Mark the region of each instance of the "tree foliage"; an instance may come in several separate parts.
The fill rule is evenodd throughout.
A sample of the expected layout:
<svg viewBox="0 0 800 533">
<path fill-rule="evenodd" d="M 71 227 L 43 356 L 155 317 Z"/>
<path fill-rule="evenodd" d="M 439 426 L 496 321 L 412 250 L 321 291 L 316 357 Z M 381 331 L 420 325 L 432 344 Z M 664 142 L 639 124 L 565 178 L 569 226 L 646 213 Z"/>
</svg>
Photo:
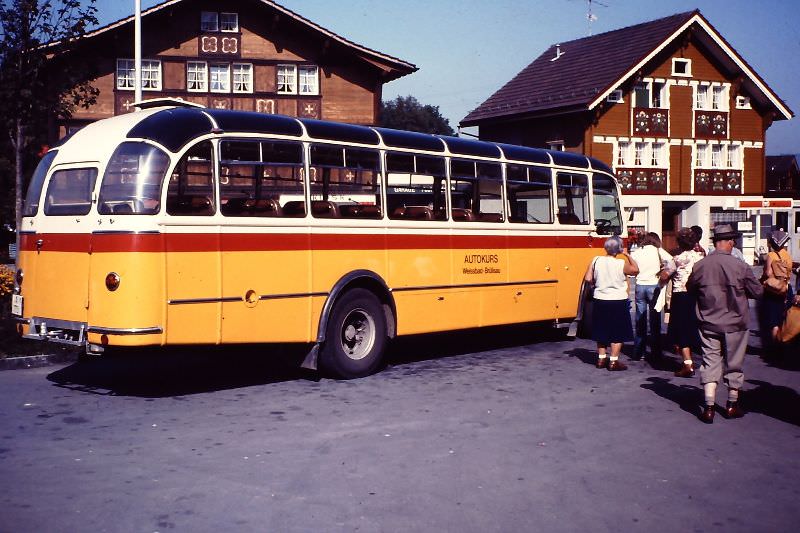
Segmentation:
<svg viewBox="0 0 800 533">
<path fill-rule="evenodd" d="M 438 106 L 421 104 L 415 97 L 409 95 L 405 97 L 399 96 L 394 100 L 382 102 L 379 114 L 379 124 L 383 127 L 427 133 L 446 135 L 453 135 L 454 131 L 449 124 L 448 120 L 441 115 Z"/>
<path fill-rule="evenodd" d="M 0 0 L 0 126 L 2 133 L 2 155 L 14 166 L 15 215 L 16 223 L 20 222 L 22 202 L 23 176 L 32 172 L 26 156 L 39 150 L 35 141 L 45 140 L 49 129 L 56 117 L 69 118 L 78 106 L 87 107 L 95 103 L 98 92 L 88 81 L 92 75 L 85 62 L 73 61 L 62 64 L 63 55 L 73 48 L 77 40 L 89 27 L 97 24 L 95 0 Z"/>
</svg>

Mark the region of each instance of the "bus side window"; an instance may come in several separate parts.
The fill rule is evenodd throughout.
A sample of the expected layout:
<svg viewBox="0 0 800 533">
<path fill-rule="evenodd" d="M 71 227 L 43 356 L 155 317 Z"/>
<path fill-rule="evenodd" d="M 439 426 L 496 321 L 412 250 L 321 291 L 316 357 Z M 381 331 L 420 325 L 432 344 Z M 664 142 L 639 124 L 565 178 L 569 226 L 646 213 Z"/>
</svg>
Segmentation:
<svg viewBox="0 0 800 533">
<path fill-rule="evenodd" d="M 402 153 L 388 152 L 386 156 L 387 186 L 387 212 L 390 219 L 420 220 L 425 221 L 448 220 L 445 205 L 446 199 L 445 162 L 444 158 Z"/>
<path fill-rule="evenodd" d="M 574 224 L 589 225 L 589 217 L 588 177 L 582 174 L 559 172 L 557 174 L 557 185 L 558 219 L 561 224 Z"/>
<path fill-rule="evenodd" d="M 622 222 L 616 184 L 610 176 L 604 174 L 594 173 L 592 178 L 594 211 L 594 219 L 597 233 L 601 235 L 622 234 Z"/>
<path fill-rule="evenodd" d="M 382 217 L 381 200 L 380 158 L 377 150 L 344 147 L 335 145 L 315 144 L 311 147 L 310 167 L 312 178 L 310 185 L 312 216 L 319 218 L 361 218 L 378 219 Z"/>
<path fill-rule="evenodd" d="M 304 185 L 302 166 L 302 144 L 294 142 L 263 140 L 225 140 L 220 143 L 220 211 L 224 216 L 251 217 L 301 217 L 305 216 Z"/>
<path fill-rule="evenodd" d="M 507 175 L 507 186 L 509 221 L 517 223 L 535 223 L 540 224 L 553 222 L 552 178 L 550 170 L 545 167 L 541 167 L 513 164 L 508 164 L 506 169 Z"/>
<path fill-rule="evenodd" d="M 451 213 L 454 221 L 470 221 L 503 222 L 502 187 L 502 172 L 500 164 L 451 159 Z"/>
<path fill-rule="evenodd" d="M 189 149 L 177 164 L 170 179 L 167 194 L 166 210 L 169 215 L 182 216 L 210 216 L 215 213 L 214 198 L 213 157 L 213 148 L 210 141 L 203 141 Z"/>
</svg>

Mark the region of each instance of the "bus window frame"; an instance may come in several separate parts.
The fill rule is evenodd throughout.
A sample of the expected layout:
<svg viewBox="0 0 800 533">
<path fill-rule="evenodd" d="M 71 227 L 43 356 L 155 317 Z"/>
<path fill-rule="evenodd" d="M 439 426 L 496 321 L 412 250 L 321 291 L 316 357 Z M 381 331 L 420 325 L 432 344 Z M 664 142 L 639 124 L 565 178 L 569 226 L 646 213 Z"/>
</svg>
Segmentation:
<svg viewBox="0 0 800 533">
<path fill-rule="evenodd" d="M 383 189 L 385 210 L 385 218 L 392 221 L 396 224 L 401 222 L 422 222 L 427 225 L 431 223 L 445 223 L 451 220 L 449 208 L 450 202 L 448 190 L 449 186 L 449 161 L 445 155 L 438 153 L 429 153 L 416 150 L 405 150 L 394 148 L 381 148 L 382 156 L 382 177 L 384 185 Z M 434 206 L 430 209 L 425 206 L 400 206 L 405 209 L 401 216 L 392 216 L 397 207 L 389 207 L 388 178 L 389 174 L 388 159 L 389 155 L 398 155 L 412 157 L 414 169 L 409 175 L 418 175 L 431 176 L 434 180 L 434 186 L 437 179 L 441 180 L 442 201 L 444 205 L 440 206 L 444 217 L 436 219 L 437 207 L 434 201 Z M 418 157 L 441 160 L 443 172 L 439 175 L 425 172 L 418 174 Z M 414 211 L 404 212 L 407 207 L 418 208 Z M 432 187 L 432 193 L 435 201 L 435 194 Z"/>
<path fill-rule="evenodd" d="M 556 218 L 561 226 L 593 226 L 592 183 L 591 176 L 588 172 L 575 170 L 568 168 L 557 167 L 553 169 L 555 188 L 555 206 Z M 559 198 L 559 184 L 558 179 L 561 174 L 571 176 L 580 176 L 586 178 L 586 198 L 585 202 L 586 216 L 585 221 L 580 222 L 563 222 L 561 218 L 571 214 L 577 217 L 574 212 L 561 215 L 558 204 Z"/>
<path fill-rule="evenodd" d="M 625 231 L 625 223 L 623 210 L 621 200 L 621 191 L 617 179 L 609 173 L 597 170 L 593 170 L 589 180 L 590 190 L 590 207 L 591 221 L 590 225 L 594 226 L 594 232 L 598 235 L 606 236 L 617 235 L 622 235 Z M 619 233 L 609 232 L 601 232 L 597 224 L 597 219 L 595 211 L 594 175 L 597 175 L 608 178 L 614 187 L 614 196 L 617 215 L 620 223 L 619 228 Z"/>
<path fill-rule="evenodd" d="M 492 224 L 505 224 L 508 220 L 506 201 L 505 162 L 502 158 L 484 159 L 450 155 L 448 159 L 447 171 L 448 177 L 448 190 L 449 220 L 460 223 L 469 222 L 480 222 Z M 501 206 L 499 213 L 475 211 L 474 207 L 476 202 L 480 210 L 481 183 L 484 181 L 497 181 L 500 186 L 500 192 L 499 199 Z M 455 207 L 453 200 L 453 179 L 457 181 L 465 181 L 472 184 L 472 190 L 470 208 L 463 208 Z M 472 176 L 461 173 L 453 175 L 453 162 L 458 164 L 467 163 L 471 164 L 473 171 Z M 486 166 L 490 165 L 499 167 L 499 177 L 480 175 L 479 165 Z M 493 214 L 500 214 L 501 220 L 491 220 Z"/>
<path fill-rule="evenodd" d="M 170 164 L 167 174 L 164 179 L 162 190 L 162 207 L 160 213 L 168 217 L 176 217 L 180 218 L 191 217 L 199 217 L 205 220 L 215 219 L 220 216 L 218 183 L 220 174 L 219 169 L 219 147 L 218 145 L 220 138 L 209 136 L 202 136 L 194 139 L 193 142 L 189 143 L 178 152 L 166 152 L 172 157 L 174 162 Z M 210 142 L 212 154 L 211 165 L 211 196 L 213 213 L 209 214 L 172 214 L 168 212 L 169 207 L 168 202 L 170 185 L 172 181 L 172 177 L 178 169 L 178 165 L 182 162 L 187 153 L 204 142 Z"/>
<path fill-rule="evenodd" d="M 555 176 L 558 169 L 547 165 L 516 161 L 504 161 L 504 183 L 505 205 L 507 210 L 506 217 L 507 221 L 512 224 L 534 225 L 538 227 L 555 224 L 557 220 L 557 192 Z M 550 220 L 546 222 L 527 221 L 512 221 L 511 206 L 509 198 L 508 180 L 508 167 L 511 165 L 521 167 L 527 169 L 527 183 L 531 183 L 530 178 L 531 169 L 540 169 L 547 172 L 549 180 L 549 196 L 550 210 L 549 212 Z M 515 180 L 511 180 L 517 183 L 525 183 Z"/>
<path fill-rule="evenodd" d="M 46 217 L 63 217 L 67 216 L 76 217 L 86 217 L 93 213 L 96 209 L 97 188 L 102 176 L 100 173 L 100 163 L 95 161 L 89 162 L 80 162 L 60 164 L 53 166 L 51 165 L 40 195 L 40 212 Z M 48 207 L 53 207 L 48 205 L 48 193 L 53 179 L 57 173 L 67 171 L 75 171 L 78 170 L 94 170 L 95 174 L 91 189 L 89 195 L 88 209 L 84 212 L 80 213 L 71 212 L 59 213 L 48 213 Z"/>
</svg>

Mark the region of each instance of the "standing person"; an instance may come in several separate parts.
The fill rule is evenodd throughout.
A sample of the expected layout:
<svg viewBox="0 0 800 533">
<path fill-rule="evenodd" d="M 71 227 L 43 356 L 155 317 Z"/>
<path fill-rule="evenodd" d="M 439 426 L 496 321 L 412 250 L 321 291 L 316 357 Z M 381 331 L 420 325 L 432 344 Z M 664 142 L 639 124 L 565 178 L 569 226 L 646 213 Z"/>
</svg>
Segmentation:
<svg viewBox="0 0 800 533">
<path fill-rule="evenodd" d="M 690 377 L 694 375 L 692 352 L 692 347 L 698 345 L 697 327 L 694 310 L 695 304 L 694 298 L 687 291 L 686 284 L 696 264 L 705 256 L 696 250 L 697 238 L 695 231 L 688 228 L 682 228 L 676 235 L 679 248 L 679 253 L 673 259 L 676 269 L 672 279 L 673 285 L 670 306 L 670 317 L 667 336 L 676 347 L 682 359 L 681 367 L 673 374 L 677 377 Z"/>
<path fill-rule="evenodd" d="M 702 243 L 703 229 L 697 225 L 693 225 L 690 229 L 696 237 L 695 245 L 694 245 L 693 249 L 704 257 L 707 255 L 707 251 Z"/>
<path fill-rule="evenodd" d="M 768 241 L 769 251 L 761 280 L 762 284 L 770 277 L 779 279 L 785 284 L 786 290 L 783 294 L 779 294 L 765 290 L 763 299 L 761 303 L 761 313 L 762 317 L 761 324 L 762 329 L 770 334 L 769 340 L 773 343 L 779 342 L 780 327 L 783 323 L 789 302 L 793 299 L 789 281 L 792 269 L 792 259 L 785 247 L 789 239 L 789 235 L 781 230 L 775 230 L 769 236 Z"/>
<path fill-rule="evenodd" d="M 588 267 L 584 280 L 594 286 L 592 322 L 591 328 L 592 338 L 597 342 L 598 356 L 596 368 L 607 368 L 611 371 L 625 371 L 628 366 L 618 360 L 623 342 L 633 340 L 628 294 L 627 276 L 635 276 L 640 271 L 635 261 L 623 250 L 623 240 L 615 235 L 606 240 L 604 246 L 607 255 L 596 257 Z M 621 254 L 624 259 L 616 259 Z M 611 352 L 609 357 L 608 352 L 609 345 Z"/>
<path fill-rule="evenodd" d="M 704 392 L 705 405 L 699 419 L 708 424 L 713 423 L 717 383 L 722 376 L 728 389 L 728 399 L 724 413 L 725 418 L 738 418 L 744 415 L 739 402 L 739 391 L 744 382 L 742 367 L 747 346 L 749 309 L 748 298 L 760 298 L 764 290 L 749 267 L 731 255 L 731 250 L 739 234 L 728 224 L 715 226 L 712 239 L 716 251 L 696 264 L 687 283 L 688 290 L 698 298 L 696 310 L 702 347 L 702 364 L 700 371 Z"/>
<path fill-rule="evenodd" d="M 676 271 L 672 256 L 661 248 L 661 240 L 657 233 L 650 232 L 644 236 L 641 247 L 630 254 L 639 268 L 639 273 L 636 277 L 635 296 L 635 321 L 634 360 L 640 360 L 645 354 L 645 350 L 648 338 L 648 324 L 650 332 L 650 357 L 654 360 L 660 359 L 662 355 L 661 338 L 661 314 L 653 308 L 657 299 L 659 290 L 664 290 L 660 283 L 659 273 L 663 270 L 670 274 Z"/>
</svg>

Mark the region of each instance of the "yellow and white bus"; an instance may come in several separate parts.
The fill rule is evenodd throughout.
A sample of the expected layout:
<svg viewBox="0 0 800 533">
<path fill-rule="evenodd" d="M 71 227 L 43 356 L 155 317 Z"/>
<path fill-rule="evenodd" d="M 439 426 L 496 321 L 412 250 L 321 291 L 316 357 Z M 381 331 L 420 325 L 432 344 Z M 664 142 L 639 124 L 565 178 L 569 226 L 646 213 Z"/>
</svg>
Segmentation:
<svg viewBox="0 0 800 533">
<path fill-rule="evenodd" d="M 92 353 L 108 347 L 291 342 L 310 343 L 305 365 L 345 378 L 367 375 L 378 368 L 387 343 L 394 336 L 539 321 L 568 326 L 577 314 L 582 275 L 591 257 L 602 252 L 603 235 L 623 232 L 618 186 L 607 165 L 581 155 L 449 137 L 248 112 L 207 109 L 174 100 L 141 104 L 142 111 L 91 123 L 43 157 L 30 183 L 24 208 L 13 308 L 20 334 L 28 338 L 83 345 Z"/>
</svg>

